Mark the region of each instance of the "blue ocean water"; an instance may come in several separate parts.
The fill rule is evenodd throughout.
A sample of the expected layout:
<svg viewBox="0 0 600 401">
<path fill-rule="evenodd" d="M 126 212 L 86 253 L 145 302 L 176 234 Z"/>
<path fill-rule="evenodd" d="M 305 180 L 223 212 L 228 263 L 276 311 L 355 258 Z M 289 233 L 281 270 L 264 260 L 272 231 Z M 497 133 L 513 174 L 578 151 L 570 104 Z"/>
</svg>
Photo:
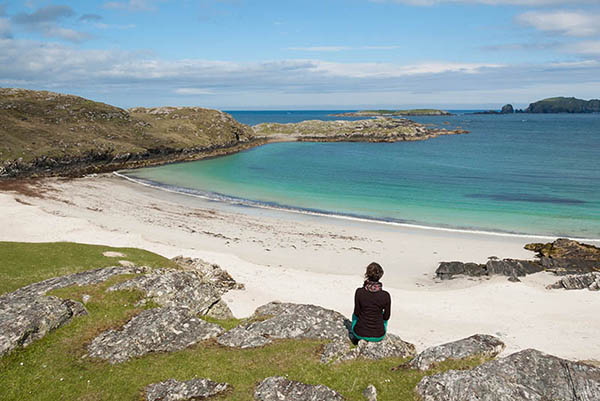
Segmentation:
<svg viewBox="0 0 600 401">
<path fill-rule="evenodd" d="M 417 122 L 449 128 L 460 127 L 469 130 L 470 134 L 444 136 L 425 141 L 388 143 L 275 143 L 221 158 L 129 171 L 128 176 L 157 184 L 224 200 L 370 218 L 429 226 L 489 231 L 587 238 L 600 238 L 600 114 L 550 114 L 474 115 L 461 113 L 453 116 L 435 117 L 410 117 Z M 245 111 L 231 113 L 238 121 L 252 125 L 262 122 L 294 122 L 310 119 L 340 119 L 329 115 L 332 111 Z"/>
</svg>

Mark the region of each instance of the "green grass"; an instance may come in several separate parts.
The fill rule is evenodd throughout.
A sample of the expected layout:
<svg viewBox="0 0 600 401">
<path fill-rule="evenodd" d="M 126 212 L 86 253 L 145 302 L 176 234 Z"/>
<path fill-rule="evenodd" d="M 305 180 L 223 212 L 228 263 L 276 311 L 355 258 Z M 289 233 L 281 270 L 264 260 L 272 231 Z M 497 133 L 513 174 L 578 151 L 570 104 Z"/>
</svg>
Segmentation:
<svg viewBox="0 0 600 401">
<path fill-rule="evenodd" d="M 263 348 L 242 350 L 222 347 L 213 340 L 200 343 L 179 352 L 152 354 L 116 365 L 102 361 L 85 359 L 86 347 L 96 335 L 110 328 L 118 328 L 142 310 L 134 304 L 143 297 L 138 291 L 105 292 L 106 288 L 132 276 L 119 276 L 94 286 L 65 288 L 53 291 L 52 295 L 78 300 L 85 294 L 92 296 L 86 307 L 90 315 L 78 318 L 25 348 L 16 350 L 0 359 L 0 400 L 140 400 L 146 385 L 172 378 L 185 381 L 195 377 L 206 377 L 216 381 L 229 383 L 234 389 L 219 399 L 251 401 L 255 385 L 265 377 L 277 375 L 312 384 L 324 384 L 336 390 L 349 400 L 363 400 L 362 391 L 370 384 L 376 385 L 379 400 L 414 400 L 414 388 L 425 373 L 407 369 L 391 370 L 405 361 L 397 358 L 380 361 L 355 361 L 327 365 L 319 363 L 319 355 L 325 342 L 313 340 L 293 340 L 277 341 Z M 56 271 L 79 271 L 85 269 L 88 262 L 97 266 L 110 264 L 97 254 L 108 248 L 76 244 L 11 244 L 3 243 L 1 247 L 3 255 L 11 255 L 11 264 L 0 263 L 0 270 L 5 278 L 14 274 L 19 279 L 12 282 L 30 282 L 36 268 L 43 270 L 39 275 L 45 277 Z M 128 254 L 128 260 L 161 266 L 168 265 L 167 261 L 154 254 L 140 250 L 111 248 Z M 482 362 L 474 360 L 447 363 L 426 374 L 430 374 L 452 368 L 469 368 Z M 230 329 L 243 321 L 235 319 L 223 321 L 206 318 Z M 144 308 L 156 307 L 147 304 Z"/>
<path fill-rule="evenodd" d="M 105 246 L 91 245 L 65 242 L 51 243 L 0 242 L 0 294 L 13 291 L 23 286 L 50 278 L 92 269 L 118 265 L 118 260 L 127 260 L 141 266 L 176 268 L 175 263 L 159 255 L 144 250 L 132 248 L 116 248 Z M 124 257 L 106 257 L 102 254 L 107 251 L 119 252 L 127 255 Z"/>
</svg>

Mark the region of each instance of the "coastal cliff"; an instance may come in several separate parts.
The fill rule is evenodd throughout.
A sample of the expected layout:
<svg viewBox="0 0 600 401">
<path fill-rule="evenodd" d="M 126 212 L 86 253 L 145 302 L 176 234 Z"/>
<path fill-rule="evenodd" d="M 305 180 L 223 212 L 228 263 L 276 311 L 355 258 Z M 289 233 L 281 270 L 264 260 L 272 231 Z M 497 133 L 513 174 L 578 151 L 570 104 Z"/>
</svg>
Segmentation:
<svg viewBox="0 0 600 401">
<path fill-rule="evenodd" d="M 166 107 L 146 109 L 138 108 L 127 110 L 75 96 L 43 91 L 35 91 L 20 89 L 0 89 L 0 177 L 10 177 L 40 175 L 75 175 L 144 166 L 172 161 L 185 160 L 234 151 L 253 145 L 254 136 L 251 128 L 236 121 L 229 115 L 219 111 L 200 108 L 182 108 Z"/>
<path fill-rule="evenodd" d="M 600 100 L 594 99 L 588 101 L 571 97 L 555 97 L 553 98 L 549 98 L 532 103 L 523 111 L 527 113 L 595 113 L 600 112 Z"/>
</svg>

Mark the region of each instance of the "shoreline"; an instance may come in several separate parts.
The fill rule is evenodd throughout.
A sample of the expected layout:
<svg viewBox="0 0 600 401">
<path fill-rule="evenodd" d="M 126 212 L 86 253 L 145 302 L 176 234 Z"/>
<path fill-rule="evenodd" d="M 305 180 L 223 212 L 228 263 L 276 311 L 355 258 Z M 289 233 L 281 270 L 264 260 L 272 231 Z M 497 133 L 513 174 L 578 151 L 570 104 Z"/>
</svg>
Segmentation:
<svg viewBox="0 0 600 401">
<path fill-rule="evenodd" d="M 286 205 L 282 205 L 274 202 L 263 202 L 250 199 L 241 198 L 219 193 L 211 193 L 217 196 L 211 197 L 208 192 L 203 192 L 181 187 L 172 186 L 149 180 L 128 176 L 120 171 L 112 171 L 113 175 L 136 184 L 162 191 L 218 202 L 222 202 L 235 205 L 273 210 L 304 215 L 318 216 L 346 220 L 418 229 L 460 233 L 476 234 L 529 239 L 536 239 L 552 241 L 558 238 L 565 237 L 579 241 L 600 242 L 600 238 L 592 238 L 562 235 L 555 236 L 551 235 L 498 231 L 491 231 L 475 229 L 455 227 L 446 227 L 397 221 L 383 218 L 379 219 L 366 216 L 330 212 L 314 209 L 314 210 Z M 180 191 L 175 188 L 186 189 L 190 191 Z"/>
<path fill-rule="evenodd" d="M 256 307 L 275 300 L 319 305 L 351 316 L 354 290 L 361 285 L 365 266 L 372 261 L 380 261 L 386 272 L 382 281 L 392 297 L 392 317 L 389 324 L 389 331 L 415 344 L 419 350 L 479 333 L 497 335 L 508 345 L 505 354 L 531 347 L 569 359 L 600 359 L 600 345 L 594 340 L 600 327 L 596 312 L 600 306 L 600 296 L 590 291 L 545 290 L 545 286 L 556 281 L 557 277 L 544 272 L 524 277 L 521 283 L 509 283 L 504 276 L 485 279 L 462 278 L 443 282 L 434 278 L 439 261 L 457 260 L 483 262 L 491 256 L 529 259 L 535 256 L 522 248 L 527 238 L 444 231 L 398 226 L 226 204 L 167 192 L 133 183 L 110 174 L 69 180 L 47 179 L 41 182 L 36 195 L 0 191 L 0 226 L 12 228 L 0 231 L 0 240 L 35 242 L 69 241 L 146 249 L 168 257 L 181 255 L 200 258 L 223 267 L 238 281 L 245 284 L 246 291 L 231 291 L 223 296 L 236 317 L 248 317 Z"/>
</svg>

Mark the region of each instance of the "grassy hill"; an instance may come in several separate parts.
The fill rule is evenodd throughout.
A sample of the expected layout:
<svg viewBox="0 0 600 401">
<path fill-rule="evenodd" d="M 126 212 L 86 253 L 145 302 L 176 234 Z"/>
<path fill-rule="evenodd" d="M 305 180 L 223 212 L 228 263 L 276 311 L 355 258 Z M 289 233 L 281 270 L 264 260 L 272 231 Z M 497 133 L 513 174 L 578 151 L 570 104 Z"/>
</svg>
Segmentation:
<svg viewBox="0 0 600 401">
<path fill-rule="evenodd" d="M 0 176 L 18 176 L 42 174 L 77 174 L 131 167 L 161 162 L 198 158 L 208 154 L 249 144 L 253 138 L 252 129 L 236 121 L 229 115 L 220 111 L 200 108 L 181 108 L 167 107 L 147 109 L 139 108 L 127 110 L 75 96 L 43 91 L 4 88 L 0 88 Z"/>
<path fill-rule="evenodd" d="M 541 100 L 530 104 L 524 112 L 531 113 L 587 113 L 600 112 L 600 100 L 594 99 L 588 101 L 571 97 L 554 97 Z"/>
</svg>

